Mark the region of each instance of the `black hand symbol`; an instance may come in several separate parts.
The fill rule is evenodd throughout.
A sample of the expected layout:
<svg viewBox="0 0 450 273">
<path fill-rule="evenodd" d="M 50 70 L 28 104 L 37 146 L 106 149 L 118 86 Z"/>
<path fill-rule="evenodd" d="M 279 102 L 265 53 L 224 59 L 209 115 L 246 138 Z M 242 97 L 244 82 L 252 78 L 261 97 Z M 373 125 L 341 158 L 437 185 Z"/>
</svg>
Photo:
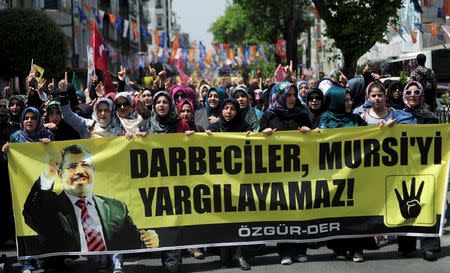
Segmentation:
<svg viewBox="0 0 450 273">
<path fill-rule="evenodd" d="M 399 203 L 400 209 L 402 215 L 405 220 L 415 218 L 420 214 L 421 210 L 420 198 L 421 196 L 424 184 L 424 181 L 422 181 L 419 187 L 417 194 L 415 192 L 416 179 L 414 176 L 411 181 L 411 191 L 409 195 L 406 184 L 406 181 L 402 181 L 403 195 L 403 199 L 397 189 L 395 189 L 396 196 Z"/>
</svg>

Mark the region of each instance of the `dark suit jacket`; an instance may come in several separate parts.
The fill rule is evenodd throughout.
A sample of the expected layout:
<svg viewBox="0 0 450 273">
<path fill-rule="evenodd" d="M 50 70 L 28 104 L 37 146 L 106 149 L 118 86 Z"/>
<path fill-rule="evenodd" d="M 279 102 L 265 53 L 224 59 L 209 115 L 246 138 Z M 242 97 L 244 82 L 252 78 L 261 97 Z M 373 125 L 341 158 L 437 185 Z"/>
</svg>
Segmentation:
<svg viewBox="0 0 450 273">
<path fill-rule="evenodd" d="M 38 237 L 41 245 L 41 253 L 72 251 L 81 251 L 80 236 L 78 226 L 78 222 L 73 205 L 67 195 L 63 192 L 59 195 L 51 190 L 41 190 L 40 178 L 38 179 L 33 186 L 24 205 L 23 214 L 26 224 L 38 233 Z M 93 196 L 96 208 L 99 215 L 103 230 L 106 245 L 108 250 L 138 249 L 143 247 L 138 230 L 129 216 L 125 202 L 100 196 Z"/>
</svg>

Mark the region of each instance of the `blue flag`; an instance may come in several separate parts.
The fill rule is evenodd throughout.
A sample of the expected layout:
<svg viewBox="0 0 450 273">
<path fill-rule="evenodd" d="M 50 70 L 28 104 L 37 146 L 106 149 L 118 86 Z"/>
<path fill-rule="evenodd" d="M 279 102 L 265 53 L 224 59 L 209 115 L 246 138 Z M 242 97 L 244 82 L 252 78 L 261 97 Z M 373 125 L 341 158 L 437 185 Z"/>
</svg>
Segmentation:
<svg viewBox="0 0 450 273">
<path fill-rule="evenodd" d="M 423 35 L 423 27 L 421 23 L 414 23 L 414 25 Z"/>
<path fill-rule="evenodd" d="M 411 0 L 412 3 L 413 1 L 415 11 L 419 13 L 423 14 L 423 11 L 420 5 L 419 0 Z"/>
<path fill-rule="evenodd" d="M 87 18 L 87 17 L 83 10 L 83 9 L 78 6 L 77 7 L 79 15 L 79 19 L 81 23 L 82 22 L 88 19 Z"/>
</svg>

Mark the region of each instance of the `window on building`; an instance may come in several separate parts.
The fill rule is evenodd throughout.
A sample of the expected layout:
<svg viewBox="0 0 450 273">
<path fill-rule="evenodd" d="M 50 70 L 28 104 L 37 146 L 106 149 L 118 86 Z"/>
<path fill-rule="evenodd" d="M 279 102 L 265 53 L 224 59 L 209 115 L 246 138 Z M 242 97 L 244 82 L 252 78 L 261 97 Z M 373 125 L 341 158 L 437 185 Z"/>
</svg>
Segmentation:
<svg viewBox="0 0 450 273">
<path fill-rule="evenodd" d="M 160 8 L 158 9 L 163 8 L 162 5 L 162 1 L 161 0 L 157 0 L 156 3 L 156 8 Z"/>
<path fill-rule="evenodd" d="M 44 3 L 44 8 L 47 9 L 58 9 L 59 7 L 58 0 L 45 0 Z"/>
<path fill-rule="evenodd" d="M 160 15 L 158 15 L 157 18 L 157 28 L 159 29 L 163 27 L 163 17 Z"/>
</svg>

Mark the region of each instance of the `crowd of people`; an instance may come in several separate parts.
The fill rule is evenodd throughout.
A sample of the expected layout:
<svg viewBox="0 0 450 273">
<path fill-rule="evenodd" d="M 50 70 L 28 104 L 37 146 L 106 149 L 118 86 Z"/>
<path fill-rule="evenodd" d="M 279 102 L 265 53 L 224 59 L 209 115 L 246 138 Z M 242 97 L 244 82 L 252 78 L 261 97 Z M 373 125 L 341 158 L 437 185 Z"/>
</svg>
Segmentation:
<svg viewBox="0 0 450 273">
<path fill-rule="evenodd" d="M 1 185 L 2 223 L 7 232 L 1 233 L 2 243 L 15 236 L 7 167 L 7 156 L 10 142 L 41 142 L 45 144 L 53 141 L 124 136 L 127 140 L 136 137 L 144 138 L 150 134 L 183 133 L 191 135 L 202 131 L 210 135 L 216 132 L 241 132 L 245 134 L 256 132 L 269 136 L 285 130 L 297 130 L 300 134 L 334 128 L 365 126 L 393 126 L 397 124 L 429 124 L 438 123 L 435 113 L 435 96 L 424 86 L 427 82 L 424 56 L 418 55 L 419 67 L 406 85 L 398 81 L 388 80 L 383 82 L 366 67 L 362 73 L 349 80 L 342 74 L 338 76 L 298 80 L 293 72 L 286 66 L 287 80 L 275 83 L 274 78 L 260 79 L 250 79 L 247 83 L 226 81 L 219 85 L 213 85 L 203 80 L 196 82 L 170 84 L 164 69 L 158 72 L 151 68 L 155 79 L 150 87 L 144 88 L 126 80 L 126 69 L 121 67 L 115 92 L 107 93 L 100 73 L 94 75 L 91 86 L 83 92 L 68 83 L 67 76 L 56 84 L 47 84 L 44 79 L 36 81 L 36 71 L 32 68 L 27 78 L 25 92 L 13 92 L 10 87 L 6 87 L 0 100 L 0 121 L 2 154 L 1 171 L 2 181 Z M 374 245 L 374 237 L 354 239 L 343 239 L 328 241 L 327 246 L 333 250 L 337 259 L 349 258 L 356 262 L 364 262 L 363 250 Z M 245 271 L 251 267 L 245 259 L 251 246 L 221 247 L 217 253 L 225 266 L 238 266 Z M 288 265 L 295 261 L 306 262 L 308 244 L 290 243 L 280 243 L 277 247 L 281 264 Z M 180 250 L 161 252 L 162 265 L 169 272 L 177 272 L 181 270 L 182 258 Z M 440 249 L 440 238 L 420 238 L 424 259 L 431 261 L 436 260 L 436 254 Z M 416 237 L 397 237 L 399 252 L 408 257 L 416 248 Z M 30 273 L 42 266 L 42 261 L 30 259 L 22 262 L 22 272 Z M 122 272 L 123 255 L 118 254 L 108 257 L 115 273 Z M 204 249 L 197 248 L 189 250 L 194 257 L 200 259 L 206 254 Z"/>
</svg>

